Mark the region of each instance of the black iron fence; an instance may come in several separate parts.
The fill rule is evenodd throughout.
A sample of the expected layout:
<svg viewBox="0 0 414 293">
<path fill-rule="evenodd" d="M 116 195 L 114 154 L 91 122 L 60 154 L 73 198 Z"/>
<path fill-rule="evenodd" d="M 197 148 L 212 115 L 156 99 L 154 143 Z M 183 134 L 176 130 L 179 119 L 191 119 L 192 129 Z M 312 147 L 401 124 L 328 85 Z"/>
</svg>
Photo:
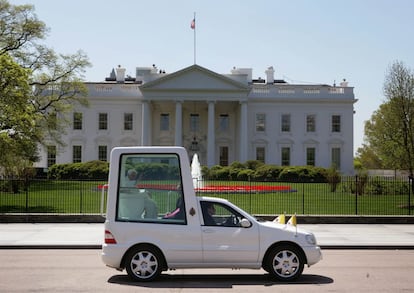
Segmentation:
<svg viewBox="0 0 414 293">
<path fill-rule="evenodd" d="M 194 181 L 197 196 L 209 196 L 226 198 L 250 213 L 258 215 L 268 214 L 272 215 L 282 213 L 304 215 L 413 215 L 414 203 L 412 196 L 414 185 L 412 178 L 382 177 L 366 177 L 350 176 L 331 182 L 302 182 L 298 181 L 280 182 L 226 181 L 208 181 L 204 180 Z M 40 213 L 63 214 L 101 214 L 106 212 L 106 181 L 54 180 L 47 180 L 31 179 L 29 180 L 0 180 L 0 213 Z M 154 189 L 154 194 L 158 193 Z"/>
</svg>

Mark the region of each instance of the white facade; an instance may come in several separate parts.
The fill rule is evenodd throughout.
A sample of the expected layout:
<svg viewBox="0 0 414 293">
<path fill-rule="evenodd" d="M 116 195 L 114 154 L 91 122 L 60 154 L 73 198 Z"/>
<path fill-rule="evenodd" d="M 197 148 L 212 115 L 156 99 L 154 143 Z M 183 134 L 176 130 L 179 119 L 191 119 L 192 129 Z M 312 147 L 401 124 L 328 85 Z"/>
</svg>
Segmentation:
<svg viewBox="0 0 414 293">
<path fill-rule="evenodd" d="M 229 75 L 218 74 L 200 66 L 194 65 L 170 74 L 165 74 L 153 68 L 137 68 L 137 76 L 132 78 L 124 76 L 125 69 L 117 68 L 117 74 L 112 73 L 106 82 L 88 83 L 90 107 L 86 108 L 77 108 L 74 112 L 82 114 L 78 122 L 78 129 L 74 129 L 73 125 L 68 125 L 67 132 L 63 137 L 67 147 L 57 147 L 56 157 L 51 156 L 46 149 L 42 149 L 39 167 L 46 167 L 51 163 L 69 163 L 75 161 L 88 161 L 100 159 L 109 159 L 109 151 L 116 146 L 151 145 L 168 146 L 177 145 L 186 147 L 189 151 L 190 156 L 197 152 L 202 165 L 212 166 L 218 164 L 226 165 L 236 161 L 242 162 L 259 159 L 269 164 L 298 166 L 313 165 L 328 168 L 335 164 L 343 174 L 353 174 L 353 116 L 355 99 L 353 89 L 344 82 L 339 86 L 289 84 L 283 81 L 274 79 L 274 71 L 271 67 L 266 70 L 266 80 L 252 80 L 252 69 L 234 68 Z"/>
</svg>

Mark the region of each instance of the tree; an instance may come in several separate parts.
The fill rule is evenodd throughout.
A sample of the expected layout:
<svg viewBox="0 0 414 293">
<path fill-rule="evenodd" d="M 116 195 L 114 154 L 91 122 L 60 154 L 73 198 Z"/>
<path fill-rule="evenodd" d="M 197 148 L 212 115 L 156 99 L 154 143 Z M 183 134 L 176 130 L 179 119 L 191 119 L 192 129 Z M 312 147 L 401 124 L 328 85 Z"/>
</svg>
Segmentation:
<svg viewBox="0 0 414 293">
<path fill-rule="evenodd" d="M 408 170 L 411 176 L 413 175 L 414 165 L 413 159 L 414 153 L 414 77 L 412 71 L 401 62 L 396 61 L 390 67 L 386 76 L 384 84 L 384 95 L 386 100 L 365 124 L 365 135 L 369 146 L 378 157 L 386 168 L 401 169 Z"/>
<path fill-rule="evenodd" d="M 25 167 L 38 158 L 35 156 L 37 147 L 35 140 L 39 135 L 38 133 L 39 129 L 34 127 L 33 123 L 36 119 L 36 115 L 33 110 L 27 103 L 31 96 L 31 91 L 28 82 L 29 71 L 24 69 L 14 62 L 10 56 L 4 54 L 0 56 L 0 70 L 1 74 L 0 79 L 0 137 L 0 161 L 6 176 L 17 174 L 19 170 Z"/>
<path fill-rule="evenodd" d="M 45 39 L 48 29 L 44 23 L 36 18 L 33 5 L 11 5 L 7 0 L 0 0 L 0 70 L 1 74 L 0 103 L 0 144 L 2 151 L 0 164 L 4 169 L 12 166 L 29 165 L 37 160 L 37 144 L 46 144 L 51 141 L 62 145 L 61 136 L 67 123 L 67 114 L 75 104 L 88 105 L 86 98 L 87 92 L 82 79 L 85 70 L 90 64 L 86 55 L 80 51 L 70 55 L 60 55 L 40 42 Z M 23 164 L 17 164 L 17 161 L 27 162 Z"/>
<path fill-rule="evenodd" d="M 383 163 L 371 147 L 364 143 L 361 147 L 357 149 L 356 157 L 354 161 L 354 165 L 355 169 L 359 170 L 360 169 L 383 169 Z"/>
</svg>

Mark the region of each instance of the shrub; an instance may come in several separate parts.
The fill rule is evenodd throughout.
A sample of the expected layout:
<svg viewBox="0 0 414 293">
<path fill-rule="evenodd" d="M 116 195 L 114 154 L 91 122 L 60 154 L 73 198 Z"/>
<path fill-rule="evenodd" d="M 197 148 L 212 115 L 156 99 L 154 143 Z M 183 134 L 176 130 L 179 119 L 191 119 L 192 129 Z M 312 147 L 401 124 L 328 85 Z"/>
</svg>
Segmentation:
<svg viewBox="0 0 414 293">
<path fill-rule="evenodd" d="M 265 164 L 264 163 L 260 161 L 256 160 L 247 160 L 245 164 L 246 168 L 253 170 L 255 170 L 261 166 Z"/>
<path fill-rule="evenodd" d="M 283 168 L 275 165 L 260 165 L 255 171 L 253 175 L 253 180 L 258 181 L 276 181 L 279 177 L 280 173 L 282 172 Z"/>
<path fill-rule="evenodd" d="M 255 171 L 254 171 L 250 169 L 243 169 L 245 170 L 240 170 L 240 172 L 238 172 L 237 177 L 236 179 L 242 181 L 246 181 L 250 180 L 253 175 Z"/>
<path fill-rule="evenodd" d="M 327 174 L 327 181 L 330 187 L 331 192 L 335 192 L 337 188 L 341 181 L 341 177 L 339 173 L 336 169 L 332 167 L 333 168 L 328 169 Z"/>
<path fill-rule="evenodd" d="M 89 161 L 91 162 L 79 163 L 55 164 L 49 168 L 48 173 L 48 178 L 55 179 L 107 179 L 109 171 L 109 163 L 101 161 Z"/>
<path fill-rule="evenodd" d="M 325 169 L 317 167 L 309 166 L 296 166 L 294 167 L 286 167 L 280 172 L 279 177 L 280 181 L 294 182 L 298 181 L 305 182 L 326 182 L 326 173 Z"/>
</svg>

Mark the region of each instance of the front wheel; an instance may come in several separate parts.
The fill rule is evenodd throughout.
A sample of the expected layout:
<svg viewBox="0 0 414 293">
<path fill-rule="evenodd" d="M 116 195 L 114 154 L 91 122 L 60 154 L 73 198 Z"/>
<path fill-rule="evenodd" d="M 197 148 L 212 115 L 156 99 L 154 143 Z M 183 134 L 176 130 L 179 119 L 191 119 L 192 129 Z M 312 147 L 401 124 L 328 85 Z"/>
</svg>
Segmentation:
<svg viewBox="0 0 414 293">
<path fill-rule="evenodd" d="M 141 246 L 133 249 L 127 254 L 126 259 L 126 269 L 128 274 L 133 280 L 138 281 L 151 281 L 158 277 L 161 273 L 161 258 L 156 250 L 151 247 L 147 246 Z"/>
<path fill-rule="evenodd" d="M 283 281 L 291 281 L 295 280 L 300 277 L 303 271 L 305 261 L 302 253 L 295 246 L 285 245 L 274 248 L 269 254 L 265 265 L 266 269 L 272 276 L 278 280 Z"/>
</svg>

